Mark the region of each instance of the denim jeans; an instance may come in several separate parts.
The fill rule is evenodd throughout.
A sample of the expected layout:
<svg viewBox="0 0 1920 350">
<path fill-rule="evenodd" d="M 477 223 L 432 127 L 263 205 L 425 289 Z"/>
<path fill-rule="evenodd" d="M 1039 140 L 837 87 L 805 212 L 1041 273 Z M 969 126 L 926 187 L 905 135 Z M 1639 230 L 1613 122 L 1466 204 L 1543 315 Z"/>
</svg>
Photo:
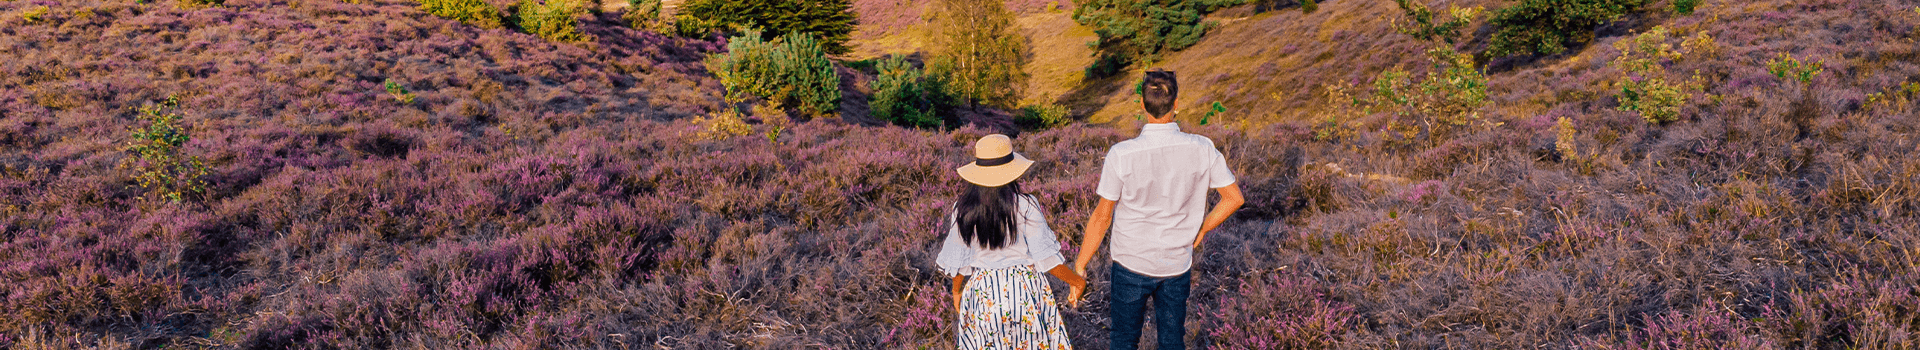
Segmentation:
<svg viewBox="0 0 1920 350">
<path fill-rule="evenodd" d="M 1150 296 L 1154 303 L 1158 350 L 1184 350 L 1184 344 L 1186 311 L 1191 282 L 1191 271 L 1170 277 L 1155 277 L 1138 274 L 1116 263 L 1111 266 L 1111 303 L 1110 316 L 1113 321 L 1113 328 L 1110 334 L 1111 350 L 1133 350 L 1138 348 L 1147 300 Z"/>
</svg>

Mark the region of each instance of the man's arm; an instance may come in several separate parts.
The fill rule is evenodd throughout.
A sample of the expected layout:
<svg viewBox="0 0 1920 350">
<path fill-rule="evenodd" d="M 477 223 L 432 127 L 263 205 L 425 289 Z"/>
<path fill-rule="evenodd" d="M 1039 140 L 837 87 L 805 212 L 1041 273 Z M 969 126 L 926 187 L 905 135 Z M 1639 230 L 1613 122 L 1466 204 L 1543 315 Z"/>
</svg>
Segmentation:
<svg viewBox="0 0 1920 350">
<path fill-rule="evenodd" d="M 1085 227 L 1079 251 L 1074 263 L 1073 272 L 1081 276 L 1088 276 L 1086 270 L 1087 266 L 1094 257 L 1107 235 L 1110 228 L 1117 203 L 1112 200 L 1101 198 Z M 1077 307 L 1080 291 L 1071 291 L 1069 297 L 1069 304 Z"/>
<path fill-rule="evenodd" d="M 1241 191 L 1236 183 L 1215 189 L 1221 194 L 1221 199 L 1208 214 L 1199 233 L 1194 242 L 1194 247 L 1198 249 L 1207 234 L 1218 227 L 1244 204 L 1244 199 Z"/>
</svg>

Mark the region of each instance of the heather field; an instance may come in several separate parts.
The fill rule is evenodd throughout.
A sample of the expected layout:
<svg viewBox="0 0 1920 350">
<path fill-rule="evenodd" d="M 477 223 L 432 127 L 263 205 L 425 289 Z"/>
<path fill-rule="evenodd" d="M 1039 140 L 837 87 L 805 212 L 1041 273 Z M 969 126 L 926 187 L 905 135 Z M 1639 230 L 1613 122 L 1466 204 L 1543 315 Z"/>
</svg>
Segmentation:
<svg viewBox="0 0 1920 350">
<path fill-rule="evenodd" d="M 216 7 L 185 0 L 0 1 L 0 348 L 27 349 L 582 349 L 951 349 L 955 337 L 948 282 L 933 262 L 973 139 L 1014 132 L 1016 149 L 1038 163 L 1022 185 L 1038 197 L 1071 257 L 1096 198 L 1093 191 L 1106 148 L 1137 133 L 1136 68 L 1106 79 L 1055 78 L 1065 60 L 1035 61 L 1036 85 L 1023 100 L 1054 102 L 1072 110 L 1072 124 L 1021 129 L 1003 110 L 972 110 L 947 129 L 891 127 L 867 114 L 874 71 L 837 59 L 844 95 L 836 114 L 814 117 L 755 110 L 743 136 L 715 137 L 699 120 L 729 108 L 725 89 L 703 60 L 729 50 L 726 36 L 686 37 L 632 29 L 619 12 L 580 14 L 581 42 L 555 42 L 511 29 L 489 29 L 428 15 L 412 0 L 230 0 Z M 1309 13 L 1288 1 L 1257 1 L 1207 15 L 1219 24 L 1195 45 L 1155 63 L 1182 74 L 1182 128 L 1215 139 L 1247 194 L 1247 205 L 1209 238 L 1195 266 L 1188 341 L 1197 347 L 1229 349 L 1908 349 L 1920 340 L 1920 134 L 1920 0 L 1703 1 L 1691 15 L 1667 11 L 1668 0 L 1591 30 L 1591 40 L 1559 54 L 1480 57 L 1486 103 L 1467 126 L 1409 137 L 1404 113 L 1351 104 L 1397 66 L 1416 78 L 1440 71 L 1421 53 L 1440 45 L 1474 53 L 1488 49 L 1493 29 L 1476 20 L 1454 45 L 1418 40 L 1393 30 L 1402 14 L 1392 1 L 1328 0 Z M 153 115 L 174 115 L 191 137 L 176 148 L 205 166 L 176 197 L 152 190 L 154 158 L 140 150 Z M 1107 261 L 1092 264 L 1090 303 L 1063 311 L 1077 349 L 1107 349 Z M 904 0 L 855 1 L 862 26 L 850 46 L 866 45 L 916 26 L 923 6 Z M 1675 82 L 1685 96 L 1668 121 L 1656 122 L 1621 92 L 1652 81 Z M 1025 21 L 1067 20 L 1075 1 L 1007 1 Z M 1088 44 L 1029 31 L 1037 56 Z M 1461 0 L 1428 4 L 1497 9 L 1515 2 Z M 1627 63 L 1656 46 L 1651 70 Z M 895 36 L 889 50 L 914 48 Z"/>
</svg>

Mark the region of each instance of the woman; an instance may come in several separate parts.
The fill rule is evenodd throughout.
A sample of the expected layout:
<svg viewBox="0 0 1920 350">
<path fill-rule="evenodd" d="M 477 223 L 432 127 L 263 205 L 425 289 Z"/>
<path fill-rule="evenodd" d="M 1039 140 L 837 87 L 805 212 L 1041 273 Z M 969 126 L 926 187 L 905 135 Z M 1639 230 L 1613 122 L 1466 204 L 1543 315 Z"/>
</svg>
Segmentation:
<svg viewBox="0 0 1920 350">
<path fill-rule="evenodd" d="M 1084 290 L 1085 280 L 1063 264 L 1060 247 L 1035 198 L 1021 192 L 1016 181 L 1034 162 L 1014 152 L 1008 136 L 996 134 L 984 137 L 975 144 L 976 161 L 957 170 L 968 183 L 948 220 L 950 228 L 937 261 L 941 269 L 953 277 L 953 292 L 959 316 L 958 346 L 963 349 L 1072 349 L 1048 283 L 1039 277 L 1038 271 L 1047 271 L 1071 286 L 1070 294 Z"/>
</svg>

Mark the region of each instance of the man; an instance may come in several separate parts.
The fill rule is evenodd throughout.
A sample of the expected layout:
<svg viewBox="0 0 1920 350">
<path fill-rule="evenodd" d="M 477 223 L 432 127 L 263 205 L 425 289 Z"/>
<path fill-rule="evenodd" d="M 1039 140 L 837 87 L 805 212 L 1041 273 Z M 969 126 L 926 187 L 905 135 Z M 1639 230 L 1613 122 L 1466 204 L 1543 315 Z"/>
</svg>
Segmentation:
<svg viewBox="0 0 1920 350">
<path fill-rule="evenodd" d="M 1117 144 L 1108 151 L 1096 192 L 1101 198 L 1088 223 L 1073 270 L 1086 277 L 1086 268 L 1110 230 L 1113 234 L 1110 299 L 1113 324 L 1110 336 L 1112 349 L 1131 350 L 1138 347 L 1147 299 L 1153 300 L 1159 350 L 1184 349 L 1186 303 L 1189 295 L 1193 255 L 1209 232 L 1222 223 L 1245 202 L 1224 157 L 1207 137 L 1182 132 L 1174 120 L 1173 111 L 1178 90 L 1174 73 L 1157 69 L 1146 73 L 1142 86 L 1142 105 L 1150 117 L 1138 137 Z M 1210 211 L 1205 208 L 1209 188 L 1219 191 L 1222 200 Z M 1069 291 L 1069 302 L 1077 307 L 1082 290 Z"/>
</svg>

